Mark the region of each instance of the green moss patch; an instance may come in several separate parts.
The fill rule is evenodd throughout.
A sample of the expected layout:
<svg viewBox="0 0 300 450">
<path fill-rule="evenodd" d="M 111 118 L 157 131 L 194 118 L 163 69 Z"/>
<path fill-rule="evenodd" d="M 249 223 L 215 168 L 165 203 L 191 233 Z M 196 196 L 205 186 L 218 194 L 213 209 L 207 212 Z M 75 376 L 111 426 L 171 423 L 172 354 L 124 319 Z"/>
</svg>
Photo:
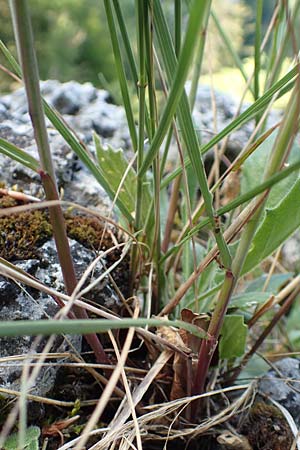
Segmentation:
<svg viewBox="0 0 300 450">
<path fill-rule="evenodd" d="M 9 261 L 39 258 L 39 248 L 52 237 L 52 229 L 47 211 L 43 210 L 29 210 L 19 214 L 11 214 L 0 218 L 0 256 Z M 114 241 L 112 235 L 115 231 L 110 227 L 105 228 L 104 223 L 95 218 L 86 216 L 79 216 L 67 214 L 65 216 L 68 236 L 88 248 L 95 251 L 95 257 L 99 251 L 104 251 L 114 246 Z M 129 257 L 126 257 L 111 274 L 117 285 L 124 286 L 122 290 L 125 296 L 128 292 L 129 280 Z M 17 206 L 23 203 L 7 195 L 2 195 L 0 198 L 0 208 L 4 208 Z M 106 256 L 105 260 L 108 268 L 121 257 L 121 249 L 115 249 Z"/>
<path fill-rule="evenodd" d="M 33 210 L 19 214 L 12 214 L 8 216 L 0 217 L 0 256 L 9 261 L 25 259 L 30 259 L 38 257 L 38 248 L 51 238 L 52 234 L 52 230 L 46 211 Z M 0 199 L 0 207 L 4 208 L 16 206 L 20 204 L 19 202 L 9 196 L 4 195 Z"/>
</svg>

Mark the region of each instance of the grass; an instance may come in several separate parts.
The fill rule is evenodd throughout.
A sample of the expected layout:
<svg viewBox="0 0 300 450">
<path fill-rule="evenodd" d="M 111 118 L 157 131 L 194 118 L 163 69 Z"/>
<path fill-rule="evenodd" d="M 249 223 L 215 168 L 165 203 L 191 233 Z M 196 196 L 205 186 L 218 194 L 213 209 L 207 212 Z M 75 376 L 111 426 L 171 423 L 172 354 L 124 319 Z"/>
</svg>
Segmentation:
<svg viewBox="0 0 300 450">
<path fill-rule="evenodd" d="M 221 93 L 228 94 L 238 103 L 239 100 L 243 95 L 245 88 L 245 81 L 238 68 L 232 67 L 223 67 L 220 71 L 213 73 L 213 79 L 210 74 L 203 74 L 201 77 L 201 83 L 205 85 L 210 86 L 212 78 L 213 82 L 214 88 Z M 274 108 L 280 111 L 286 107 L 289 96 L 288 92 L 274 103 Z M 249 61 L 245 63 L 245 70 L 249 77 L 253 70 L 253 65 L 251 61 Z M 245 102 L 250 103 L 253 101 L 253 96 L 248 90 L 244 98 Z M 266 76 L 266 70 L 260 70 L 261 75 L 260 75 L 262 82 Z M 289 66 L 291 62 L 288 58 L 284 64 L 285 71 Z"/>
<path fill-rule="evenodd" d="M 214 88 L 221 83 L 238 97 L 253 102 L 241 113 L 239 109 L 231 122 L 204 146 L 193 124 L 192 113 L 195 91 L 199 78 L 212 1 L 188 1 L 188 16 L 184 27 L 184 10 L 182 0 L 173 0 L 175 22 L 172 29 L 160 1 L 136 2 L 137 44 L 129 41 L 120 1 L 115 0 L 104 3 L 124 108 L 126 113 L 135 159 L 129 164 L 123 152 L 103 148 L 99 137 L 95 136 L 96 159 L 85 147 L 56 111 L 41 98 L 28 5 L 12 0 L 11 5 L 20 66 L 2 43 L 1 48 L 13 77 L 24 82 L 40 159 L 29 157 L 25 151 L 1 139 L 0 151 L 38 173 L 44 186 L 46 201 L 10 207 L 0 211 L 6 218 L 29 209 L 48 208 L 66 288 L 63 293 L 45 286 L 3 259 L 0 263 L 1 275 L 39 290 L 57 299 L 61 309 L 55 317 L 44 321 L 3 322 L 0 337 L 35 335 L 34 349 L 41 343 L 41 335 L 50 336 L 37 360 L 31 355 L 24 359 L 21 389 L 4 425 L 0 440 L 1 447 L 18 419 L 18 448 L 25 448 L 28 431 L 27 402 L 40 368 L 49 357 L 54 334 L 84 333 L 93 353 L 93 368 L 78 354 L 78 360 L 93 379 L 102 385 L 99 399 L 86 420 L 82 420 L 78 438 L 73 436 L 59 448 L 91 449 L 143 447 L 148 437 L 165 441 L 180 436 L 190 440 L 233 418 L 239 408 L 250 406 L 255 390 L 253 385 L 233 385 L 245 365 L 274 331 L 299 294 L 295 276 L 289 275 L 285 281 L 290 288 L 287 296 L 283 282 L 275 284 L 276 277 L 282 268 L 278 262 L 278 249 L 300 225 L 299 182 L 299 147 L 295 141 L 299 120 L 299 68 L 296 62 L 286 69 L 288 42 L 293 43 L 293 55 L 299 53 L 293 32 L 299 4 L 285 4 L 275 9 L 266 36 L 261 36 L 261 8 L 257 12 L 255 42 L 251 64 L 253 74 L 246 83 L 249 69 L 242 66 L 220 24 L 217 28 L 237 67 L 209 77 L 200 76 L 200 81 L 213 82 Z M 44 113 L 112 199 L 124 236 L 123 248 L 112 267 L 118 267 L 129 250 L 131 259 L 131 283 L 129 296 L 125 299 L 107 267 L 97 282 L 109 276 L 124 305 L 124 312 L 117 314 L 86 302 L 84 296 L 94 285 L 84 286 L 85 281 L 103 256 L 101 252 L 80 279 L 76 280 L 68 243 L 62 207 L 71 205 L 59 200 L 54 171 L 45 125 Z M 231 132 L 255 118 L 255 127 L 249 140 L 225 173 L 220 172 L 220 162 Z M 267 130 L 266 119 L 277 98 L 287 106 L 279 123 Z M 172 135 L 178 149 L 178 163 L 170 174 L 165 169 Z M 139 348 L 144 348 L 147 373 L 140 379 L 135 376 Z M 107 427 L 100 424 L 108 410 L 112 412 L 115 393 L 123 401 Z M 206 173 L 203 154 L 214 148 L 215 160 L 210 173 Z M 242 394 L 225 407 L 221 393 L 242 390 Z M 274 252 L 276 256 L 268 271 L 268 283 L 260 284 L 260 277 Z M 230 200 L 228 194 L 228 176 L 235 176 L 237 186 Z M 185 85 L 191 73 L 193 87 L 190 99 L 186 94 Z M 84 205 L 72 206 L 97 218 L 97 213 Z M 204 419 L 204 411 L 208 404 L 212 409 L 211 417 Z M 282 299 L 281 308 L 276 312 L 274 296 Z M 129 329 L 125 334 L 113 334 L 112 329 Z M 267 41 L 272 49 L 269 56 L 263 50 Z M 254 322 L 259 328 L 259 334 L 251 332 Z M 76 414 L 83 409 L 73 403 Z M 290 15 L 285 14 L 284 7 L 291 8 Z M 269 282 L 273 286 L 266 297 Z M 91 313 L 102 319 L 90 319 Z M 267 322 L 256 323 L 262 316 Z M 275 48 L 283 58 L 277 59 Z M 218 389 L 210 388 L 216 381 Z"/>
</svg>

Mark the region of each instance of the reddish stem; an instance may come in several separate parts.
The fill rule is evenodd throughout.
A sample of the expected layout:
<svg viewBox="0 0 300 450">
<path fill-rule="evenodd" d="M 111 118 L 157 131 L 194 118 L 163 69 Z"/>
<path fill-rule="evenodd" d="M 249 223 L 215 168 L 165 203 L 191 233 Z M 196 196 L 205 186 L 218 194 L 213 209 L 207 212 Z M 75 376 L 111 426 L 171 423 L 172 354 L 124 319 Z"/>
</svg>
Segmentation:
<svg viewBox="0 0 300 450">
<path fill-rule="evenodd" d="M 198 362 L 197 371 L 194 382 L 193 391 L 193 395 L 203 393 L 207 375 L 211 362 L 212 358 L 218 342 L 218 339 L 230 299 L 235 283 L 235 278 L 231 270 L 226 270 L 225 279 L 221 291 L 211 319 L 207 333 L 212 337 L 208 340 L 202 340 L 198 356 Z"/>
<path fill-rule="evenodd" d="M 53 234 L 55 241 L 59 259 L 66 288 L 68 295 L 72 295 L 77 283 L 72 257 L 70 252 L 63 213 L 60 204 L 49 208 L 50 219 L 53 230 Z M 97 334 L 93 333 L 84 336 L 94 352 L 97 363 L 107 364 L 111 364 L 98 338 Z M 39 174 L 41 178 L 46 195 L 47 200 L 59 200 L 56 188 L 50 176 L 44 171 L 40 169 Z M 75 318 L 82 319 L 88 319 L 88 314 L 83 308 L 76 306 L 72 307 Z"/>
</svg>

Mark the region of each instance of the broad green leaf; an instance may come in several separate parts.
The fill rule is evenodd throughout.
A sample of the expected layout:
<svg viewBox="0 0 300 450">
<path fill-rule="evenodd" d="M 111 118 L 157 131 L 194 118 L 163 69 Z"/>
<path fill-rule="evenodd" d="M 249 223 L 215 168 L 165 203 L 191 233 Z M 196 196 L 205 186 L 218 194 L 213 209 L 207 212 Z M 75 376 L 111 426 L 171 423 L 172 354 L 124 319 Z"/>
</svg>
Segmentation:
<svg viewBox="0 0 300 450">
<path fill-rule="evenodd" d="M 233 296 L 230 301 L 230 303 L 229 307 L 232 308 L 238 308 L 242 309 L 246 308 L 250 308 L 259 304 L 263 303 L 270 297 L 270 293 L 268 292 L 257 292 L 253 291 L 255 292 L 245 292 L 241 294 Z"/>
<path fill-rule="evenodd" d="M 243 292 L 237 295 L 232 296 L 229 307 L 232 308 L 239 308 L 244 309 L 250 308 L 257 305 L 265 302 L 272 294 L 276 295 L 281 286 L 289 279 L 294 275 L 291 273 L 285 273 L 283 274 L 275 274 L 271 276 L 267 286 L 266 285 L 266 290 L 262 291 L 264 287 L 267 277 L 266 273 L 264 274 L 253 281 L 249 283 Z"/>
<path fill-rule="evenodd" d="M 254 354 L 247 364 L 238 377 L 238 380 L 245 381 L 243 382 L 248 381 L 264 375 L 270 368 L 269 364 L 260 356 L 256 354 Z"/>
<path fill-rule="evenodd" d="M 39 448 L 39 444 L 40 428 L 36 426 L 30 426 L 26 431 L 25 441 L 25 445 L 24 450 L 38 450 Z M 18 433 L 13 433 L 13 434 L 9 436 L 6 440 L 4 444 L 4 450 L 16 450 L 18 447 Z"/>
<path fill-rule="evenodd" d="M 134 215 L 136 200 L 137 183 L 136 182 L 137 176 L 135 170 L 131 167 L 128 171 L 128 162 L 125 157 L 122 149 L 118 149 L 116 150 L 109 146 L 105 149 L 102 145 L 100 139 L 97 135 L 94 135 L 94 140 L 99 168 L 102 176 L 115 196 L 117 195 L 122 204 L 123 203 L 132 216 Z M 145 221 L 149 211 L 149 206 L 151 202 L 150 185 L 145 183 L 143 186 L 143 197 L 144 201 L 142 207 L 142 220 Z M 123 179 L 125 173 L 126 171 L 126 177 Z M 121 188 L 119 189 L 121 182 L 122 182 Z"/>
<path fill-rule="evenodd" d="M 228 359 L 233 358 L 240 357 L 244 354 L 245 350 L 247 334 L 247 327 L 244 323 L 244 318 L 240 315 L 225 315 L 224 322 L 221 331 L 220 335 L 221 335 L 219 347 L 219 353 L 221 359 Z"/>
<path fill-rule="evenodd" d="M 251 246 L 242 270 L 242 274 L 247 273 L 278 248 L 300 225 L 300 180 L 298 180 L 290 191 L 286 196 L 279 204 L 276 208 L 266 210 L 264 217 L 255 235 Z"/>
<path fill-rule="evenodd" d="M 289 340 L 293 346 L 293 350 L 295 351 L 299 351 L 300 347 L 300 329 L 293 329 L 289 331 L 288 330 L 288 334 Z"/>
<path fill-rule="evenodd" d="M 293 277 L 293 273 L 289 272 L 287 273 L 275 274 L 271 276 L 267 285 L 264 291 L 270 293 L 276 294 L 283 284 Z M 250 282 L 245 288 L 245 292 L 261 292 L 265 285 L 266 280 L 268 276 L 267 274 L 263 274 L 263 275 Z"/>
<path fill-rule="evenodd" d="M 257 176 L 258 173 L 263 174 L 272 149 L 277 135 L 277 129 L 265 140 L 245 162 L 242 169 L 241 188 L 241 193 L 243 194 L 256 187 L 259 183 Z M 299 169 L 275 185 L 270 192 L 267 202 L 267 207 L 272 208 L 276 206 L 280 202 L 293 186 L 299 177 Z M 293 164 L 299 160 L 299 146 L 294 143 L 288 160 L 289 164 Z"/>
<path fill-rule="evenodd" d="M 9 142 L 4 139 L 0 138 L 0 153 L 1 153 L 16 161 L 29 168 L 36 172 L 38 172 L 38 171 L 40 167 L 39 161 L 27 153 L 23 150 L 13 144 Z"/>
</svg>

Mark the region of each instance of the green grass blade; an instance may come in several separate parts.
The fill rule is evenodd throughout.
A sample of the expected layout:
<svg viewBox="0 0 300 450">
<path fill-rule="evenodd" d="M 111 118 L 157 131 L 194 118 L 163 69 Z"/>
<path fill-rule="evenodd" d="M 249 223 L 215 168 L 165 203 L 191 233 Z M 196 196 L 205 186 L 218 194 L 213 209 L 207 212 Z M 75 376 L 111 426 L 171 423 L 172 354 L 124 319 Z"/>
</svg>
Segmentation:
<svg viewBox="0 0 300 450">
<path fill-rule="evenodd" d="M 261 56 L 260 48 L 261 42 L 261 32 L 262 22 L 263 4 L 263 0 L 257 0 L 256 5 L 256 16 L 255 39 L 255 52 L 254 61 L 255 65 L 254 70 L 254 98 L 256 101 L 259 97 L 260 91 L 259 79 L 261 64 L 260 58 Z"/>
<path fill-rule="evenodd" d="M 193 65 L 193 73 L 191 79 L 191 86 L 189 94 L 189 100 L 192 111 L 195 104 L 198 86 L 200 74 L 201 73 L 202 63 L 204 55 L 205 41 L 201 36 L 206 35 L 207 31 L 208 22 L 210 15 L 210 11 L 207 11 L 206 17 L 205 17 L 202 31 L 198 39 L 196 53 Z"/>
<path fill-rule="evenodd" d="M 190 19 L 182 48 L 178 65 L 176 63 L 176 58 L 169 31 L 164 18 L 159 0 L 154 0 L 153 7 L 156 28 L 160 47 L 164 52 L 164 56 L 166 68 L 169 72 L 168 77 L 169 84 L 172 85 L 168 97 L 168 99 L 161 117 L 159 126 L 140 170 L 141 174 L 144 174 L 153 161 L 161 145 L 170 126 L 179 103 L 184 92 L 184 87 L 196 45 L 195 36 L 200 32 L 207 10 L 210 6 L 210 1 L 205 1 L 201 2 L 195 1 L 190 15 Z M 181 111 L 181 105 L 177 112 Z M 185 94 L 184 96 L 187 102 Z"/>
<path fill-rule="evenodd" d="M 16 161 L 29 168 L 36 172 L 39 172 L 40 166 L 39 161 L 27 153 L 23 150 L 13 144 L 9 142 L 4 139 L 0 138 L 0 153 L 1 153 Z"/>
<path fill-rule="evenodd" d="M 273 34 L 273 44 L 270 60 L 265 83 L 267 89 L 268 88 L 273 85 L 275 81 L 279 78 L 283 63 L 286 59 L 287 54 L 290 50 L 292 40 L 293 43 L 293 28 L 295 31 L 298 27 L 298 21 L 300 4 L 299 0 L 297 0 L 289 8 L 289 4 L 281 3 L 280 1 L 280 8 L 275 27 L 275 31 Z M 290 17 L 287 20 L 287 9 Z"/>
<path fill-rule="evenodd" d="M 123 16 L 119 1 L 117 0 L 113 0 L 113 4 L 115 13 L 118 23 L 122 41 L 127 59 L 133 83 L 135 87 L 138 95 L 138 75 L 137 68 L 134 56 L 130 42 L 125 22 Z M 148 136 L 151 134 L 150 129 L 150 123 L 148 111 L 145 105 L 145 119 Z"/>
<path fill-rule="evenodd" d="M 0 41 L 0 49 L 6 59 L 15 73 L 18 77 L 22 78 L 22 74 L 21 69 L 19 65 L 11 53 L 5 45 L 1 39 Z"/>
<path fill-rule="evenodd" d="M 145 35 L 145 31 L 147 27 L 147 20 L 146 7 L 145 3 L 138 0 L 136 0 L 137 20 L 138 42 L 139 68 L 139 78 L 138 82 L 139 100 L 139 113 L 138 132 L 137 155 L 137 190 L 135 212 L 135 227 L 136 231 L 139 231 L 141 227 L 143 195 L 143 184 L 144 176 L 139 173 L 139 170 L 142 165 L 144 156 L 145 125 L 145 105 L 146 97 L 145 99 L 146 89 L 146 66 Z"/>
<path fill-rule="evenodd" d="M 56 129 L 70 146 L 74 152 L 80 159 L 84 164 L 90 171 L 112 200 L 114 200 L 114 193 L 99 169 L 89 154 L 87 150 L 74 134 L 67 126 L 62 119 L 57 111 L 44 100 L 43 102 L 46 115 Z M 126 206 L 121 200 L 120 198 L 116 198 L 116 204 L 122 213 L 131 224 L 133 220 L 132 216 Z"/>
<path fill-rule="evenodd" d="M 137 152 L 137 136 L 134 119 L 130 98 L 129 91 L 122 59 L 120 47 L 115 24 L 115 21 L 111 5 L 110 0 L 104 0 L 104 3 L 111 40 L 112 45 L 114 54 L 116 69 L 117 72 L 125 110 L 130 134 L 133 148 Z"/>
<path fill-rule="evenodd" d="M 212 199 L 212 195 L 209 189 L 202 159 L 199 149 L 199 142 L 194 127 L 188 100 L 184 90 L 184 81 L 180 72 L 182 62 L 186 64 L 191 62 L 192 55 L 192 51 L 197 45 L 197 39 L 194 37 L 201 31 L 211 5 L 209 1 L 205 3 L 194 2 L 191 11 L 190 20 L 180 55 L 180 59 L 177 66 L 176 56 L 166 21 L 159 1 L 155 0 L 153 4 L 154 17 L 158 41 L 165 67 L 167 78 L 169 85 L 173 82 L 166 108 L 170 100 L 174 87 L 178 81 L 178 88 L 182 89 L 178 98 L 179 107 L 177 111 L 178 119 L 185 145 L 195 173 L 205 202 L 206 210 L 211 222 L 213 228 L 216 241 L 220 251 L 222 262 L 225 267 L 229 267 L 231 259 L 230 253 L 221 231 L 215 229 L 214 214 Z M 159 134 L 161 126 L 164 127 L 171 122 L 166 123 L 167 117 L 164 117 L 165 110 L 158 129 L 152 144 L 154 143 L 156 138 Z M 157 150 L 153 151 L 153 146 L 151 146 L 145 160 L 151 155 L 151 152 L 155 155 Z M 189 50 L 190 56 L 186 63 L 184 57 Z M 183 74 L 185 74 L 189 67 L 184 67 Z M 193 24 L 194 20 L 197 20 L 197 25 Z M 173 76 L 174 72 L 176 73 L 174 81 Z M 146 163 L 145 169 L 148 167 Z"/>
<path fill-rule="evenodd" d="M 272 176 L 267 180 L 254 188 L 243 194 L 239 196 L 224 206 L 220 208 L 216 211 L 219 216 L 229 212 L 241 205 L 256 197 L 256 196 L 275 185 L 287 177 L 292 173 L 300 169 L 300 161 L 291 165 L 287 168 L 276 174 Z M 170 256 L 178 251 L 190 238 L 196 234 L 202 229 L 208 226 L 210 222 L 209 218 L 204 219 L 194 227 L 186 233 L 182 240 L 168 251 L 162 258 L 162 262 L 166 260 Z"/>
<path fill-rule="evenodd" d="M 181 24 L 182 8 L 182 4 L 181 0 L 175 0 L 174 7 L 175 27 L 174 33 L 175 39 L 175 52 L 178 58 L 180 52 L 181 44 Z"/>
<path fill-rule="evenodd" d="M 132 80 L 137 87 L 138 77 L 137 69 L 133 52 L 131 47 L 129 38 L 125 22 L 123 16 L 119 1 L 117 0 L 112 0 L 115 12 L 119 27 L 122 40 L 122 43 L 124 47 L 130 70 L 132 79 Z"/>
<path fill-rule="evenodd" d="M 7 321 L 2 323 L 0 329 L 0 337 L 28 336 L 41 335 L 45 336 L 55 334 L 78 334 L 103 333 L 113 329 L 124 329 L 132 327 L 143 327 L 147 326 L 152 327 L 173 326 L 171 327 L 181 328 L 202 339 L 208 339 L 207 333 L 197 326 L 179 320 L 149 319 L 138 318 L 140 319 L 123 318 L 125 319 L 107 320 L 107 319 L 69 320 L 61 320 L 13 321 Z"/>
<path fill-rule="evenodd" d="M 234 48 L 231 42 L 231 40 L 222 26 L 218 18 L 213 10 L 212 9 L 211 14 L 212 18 L 224 43 L 232 58 L 236 66 L 239 70 L 246 83 L 248 82 L 248 76 L 244 69 L 244 65 L 237 52 Z M 253 89 L 249 87 L 250 91 L 254 96 L 254 92 Z"/>
<path fill-rule="evenodd" d="M 261 97 L 256 101 L 234 120 L 206 144 L 201 146 L 200 149 L 202 156 L 206 153 L 215 145 L 219 143 L 222 139 L 245 123 L 252 119 L 259 112 L 263 111 L 269 103 L 274 95 L 278 92 L 283 95 L 294 86 L 294 81 L 290 81 L 294 79 L 298 72 L 298 67 L 296 66 L 277 82 Z M 170 182 L 182 172 L 182 168 L 180 167 L 176 169 L 162 181 L 161 188 L 165 188 Z M 191 163 L 189 158 L 184 159 L 185 167 L 190 167 Z"/>
</svg>

